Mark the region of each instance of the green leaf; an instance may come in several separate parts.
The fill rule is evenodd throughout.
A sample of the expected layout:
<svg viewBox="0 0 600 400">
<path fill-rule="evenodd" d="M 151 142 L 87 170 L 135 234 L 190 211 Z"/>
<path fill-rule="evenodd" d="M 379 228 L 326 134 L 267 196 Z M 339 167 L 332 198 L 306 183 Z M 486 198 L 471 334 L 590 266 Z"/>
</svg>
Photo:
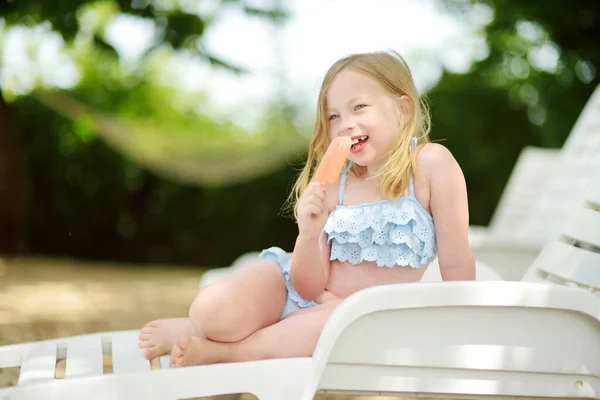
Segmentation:
<svg viewBox="0 0 600 400">
<path fill-rule="evenodd" d="M 79 137 L 82 142 L 88 142 L 92 140 L 96 137 L 96 126 L 95 119 L 91 116 L 85 113 L 80 113 L 77 117 L 73 122 L 74 133 Z"/>
<path fill-rule="evenodd" d="M 234 65 L 233 64 L 213 56 L 204 53 L 203 55 L 211 64 L 211 65 L 224 68 L 230 71 L 238 74 L 247 73 L 247 69 Z"/>
<path fill-rule="evenodd" d="M 118 54 L 116 50 L 112 46 L 102 39 L 97 36 L 94 36 L 94 45 L 103 51 L 106 52 L 112 56 L 117 57 L 118 59 Z"/>
<path fill-rule="evenodd" d="M 263 9 L 249 6 L 245 5 L 244 10 L 248 15 L 266 18 L 274 22 L 281 22 L 289 18 L 289 13 L 283 10 L 277 9 Z"/>
<path fill-rule="evenodd" d="M 167 15 L 166 34 L 165 39 L 175 48 L 189 47 L 190 39 L 200 37 L 203 35 L 205 28 L 205 23 L 199 16 L 190 14 L 180 13 Z"/>
</svg>

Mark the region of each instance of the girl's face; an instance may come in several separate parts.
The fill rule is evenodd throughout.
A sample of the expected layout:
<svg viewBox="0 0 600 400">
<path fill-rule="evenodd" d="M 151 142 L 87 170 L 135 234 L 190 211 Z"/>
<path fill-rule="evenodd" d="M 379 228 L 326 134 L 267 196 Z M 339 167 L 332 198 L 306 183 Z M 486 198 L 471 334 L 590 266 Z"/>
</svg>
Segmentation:
<svg viewBox="0 0 600 400">
<path fill-rule="evenodd" d="M 327 92 L 326 102 L 329 131 L 332 139 L 339 136 L 350 136 L 354 142 L 348 159 L 357 165 L 375 168 L 383 163 L 382 158 L 388 150 L 395 135 L 399 133 L 408 119 L 410 107 L 410 101 L 407 96 L 403 96 L 399 99 L 395 100 L 388 95 L 376 80 L 350 69 L 344 69 L 335 77 Z"/>
</svg>

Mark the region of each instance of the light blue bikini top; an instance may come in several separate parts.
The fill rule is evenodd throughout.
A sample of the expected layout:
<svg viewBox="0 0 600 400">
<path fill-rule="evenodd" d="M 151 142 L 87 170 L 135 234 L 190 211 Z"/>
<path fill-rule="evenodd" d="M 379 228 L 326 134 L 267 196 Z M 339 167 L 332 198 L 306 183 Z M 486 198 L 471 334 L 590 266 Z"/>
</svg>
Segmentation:
<svg viewBox="0 0 600 400">
<path fill-rule="evenodd" d="M 411 172 L 409 186 L 409 196 L 403 196 L 395 200 L 386 200 L 356 205 L 342 205 L 345 183 L 349 164 L 343 167 L 340 180 L 339 203 L 330 214 L 324 227 L 324 232 L 328 234 L 328 241 L 331 245 L 330 260 L 347 261 L 355 265 L 365 261 L 375 262 L 380 267 L 407 266 L 418 268 L 433 261 L 436 256 L 436 239 L 433 218 L 424 208 L 414 196 L 413 176 Z"/>
</svg>

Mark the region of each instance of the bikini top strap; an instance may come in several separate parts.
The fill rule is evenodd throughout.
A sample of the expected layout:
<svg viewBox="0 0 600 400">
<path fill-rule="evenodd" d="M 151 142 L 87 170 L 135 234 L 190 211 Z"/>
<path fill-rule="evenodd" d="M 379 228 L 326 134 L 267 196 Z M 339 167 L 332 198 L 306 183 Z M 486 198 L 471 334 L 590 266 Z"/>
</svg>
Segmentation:
<svg viewBox="0 0 600 400">
<path fill-rule="evenodd" d="M 350 163 L 345 163 L 342 169 L 341 173 L 339 190 L 338 197 L 339 204 L 341 205 L 343 200 L 345 184 L 347 176 L 347 171 L 350 165 Z"/>
<path fill-rule="evenodd" d="M 413 175 L 412 170 L 409 177 L 409 194 L 411 197 L 415 197 L 414 190 L 414 186 Z M 411 140 L 412 146 L 412 150 L 415 150 L 417 145 L 418 141 L 417 137 L 413 137 Z"/>
</svg>

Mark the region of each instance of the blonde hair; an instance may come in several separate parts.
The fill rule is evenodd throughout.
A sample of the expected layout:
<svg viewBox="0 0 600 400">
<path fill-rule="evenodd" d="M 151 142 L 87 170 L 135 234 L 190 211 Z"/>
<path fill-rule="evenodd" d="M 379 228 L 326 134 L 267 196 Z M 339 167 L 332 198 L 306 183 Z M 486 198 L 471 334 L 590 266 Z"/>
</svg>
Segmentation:
<svg viewBox="0 0 600 400">
<path fill-rule="evenodd" d="M 416 171 L 416 157 L 417 151 L 412 151 L 412 138 L 416 136 L 418 147 L 429 141 L 430 121 L 429 110 L 423 98 L 418 94 L 408 65 L 400 55 L 394 52 L 374 52 L 370 53 L 354 54 L 339 60 L 333 64 L 327 72 L 322 82 L 318 97 L 316 122 L 314 132 L 310 141 L 307 160 L 295 183 L 288 199 L 289 206 L 293 206 L 295 216 L 297 219 L 297 203 L 299 198 L 308 185 L 316 168 L 319 164 L 331 141 L 327 116 L 327 106 L 326 102 L 327 92 L 332 82 L 341 70 L 348 68 L 363 74 L 377 81 L 388 95 L 393 99 L 398 99 L 403 95 L 408 96 L 412 105 L 411 117 L 395 137 L 389 151 L 385 156 L 386 160 L 376 177 L 379 185 L 387 198 L 396 199 L 403 195 L 407 188 L 411 171 Z M 350 173 L 356 176 L 361 173 L 361 166 L 353 165 L 350 169 Z"/>
</svg>

